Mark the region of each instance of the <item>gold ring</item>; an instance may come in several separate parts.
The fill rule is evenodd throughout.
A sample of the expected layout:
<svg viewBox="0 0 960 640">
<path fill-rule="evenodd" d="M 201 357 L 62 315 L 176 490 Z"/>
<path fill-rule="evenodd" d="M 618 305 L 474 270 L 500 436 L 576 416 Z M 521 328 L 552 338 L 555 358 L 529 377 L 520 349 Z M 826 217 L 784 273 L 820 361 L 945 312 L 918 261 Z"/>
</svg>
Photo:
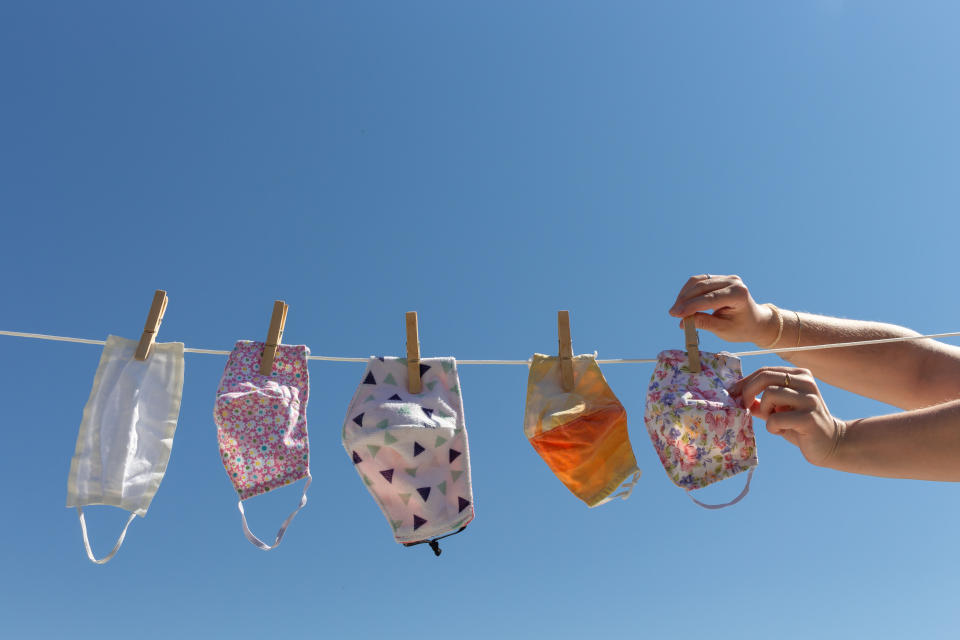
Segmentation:
<svg viewBox="0 0 960 640">
<path fill-rule="evenodd" d="M 784 387 L 790 387 L 790 378 L 789 373 L 785 373 L 785 376 Z"/>
</svg>

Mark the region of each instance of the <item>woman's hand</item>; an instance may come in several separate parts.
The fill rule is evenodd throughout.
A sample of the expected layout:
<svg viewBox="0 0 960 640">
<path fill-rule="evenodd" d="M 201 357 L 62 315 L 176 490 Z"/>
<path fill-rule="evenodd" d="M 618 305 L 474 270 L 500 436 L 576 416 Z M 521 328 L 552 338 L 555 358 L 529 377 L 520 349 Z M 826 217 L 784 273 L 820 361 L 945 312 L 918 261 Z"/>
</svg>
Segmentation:
<svg viewBox="0 0 960 640">
<path fill-rule="evenodd" d="M 730 395 L 742 397 L 744 407 L 750 410 L 753 416 L 766 421 L 766 429 L 772 434 L 781 436 L 800 449 L 807 461 L 818 466 L 825 466 L 836 451 L 845 431 L 845 425 L 832 416 L 824 403 L 812 374 L 806 369 L 786 367 L 765 367 L 756 371 L 734 384 L 729 390 Z"/>
<path fill-rule="evenodd" d="M 698 275 L 690 278 L 680 291 L 674 304 L 669 313 L 676 317 L 684 318 L 693 315 L 697 329 L 708 330 L 727 342 L 752 342 L 759 345 L 768 345 L 776 339 L 778 329 L 774 312 L 767 306 L 759 305 L 754 301 L 742 280 L 737 275 Z"/>
</svg>

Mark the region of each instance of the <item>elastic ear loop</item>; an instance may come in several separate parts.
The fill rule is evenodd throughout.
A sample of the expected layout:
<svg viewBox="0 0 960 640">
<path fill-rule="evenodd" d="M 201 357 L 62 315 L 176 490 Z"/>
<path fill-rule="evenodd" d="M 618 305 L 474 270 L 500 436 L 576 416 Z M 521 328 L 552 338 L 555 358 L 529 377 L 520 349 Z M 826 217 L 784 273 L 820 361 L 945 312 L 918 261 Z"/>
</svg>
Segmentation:
<svg viewBox="0 0 960 640">
<path fill-rule="evenodd" d="M 740 494 L 731 501 L 723 504 L 715 505 L 707 504 L 699 501 L 691 495 L 690 489 L 686 493 L 694 503 L 703 508 L 712 510 L 725 508 L 734 505 L 743 499 L 749 492 L 752 476 L 756 467 L 754 467 L 749 470 L 746 483 Z"/>
<path fill-rule="evenodd" d="M 110 561 L 118 551 L 123 544 L 128 528 L 136 516 L 136 513 L 131 513 L 119 537 L 109 554 L 102 559 L 98 559 L 94 556 L 89 542 L 87 528 L 85 523 L 85 519 L 82 507 L 78 506 L 77 509 L 86 553 L 90 561 L 96 564 L 102 565 Z"/>
<path fill-rule="evenodd" d="M 312 481 L 312 477 L 308 470 L 306 477 L 306 481 L 300 502 L 296 509 L 291 513 L 283 523 L 278 532 L 275 541 L 273 545 L 268 545 L 253 534 L 248 527 L 246 519 L 242 500 L 238 501 L 238 508 L 241 514 L 243 530 L 245 536 L 253 545 L 262 550 L 267 551 L 274 549 L 279 545 L 290 523 L 297 514 L 307 503 L 307 491 Z"/>
<path fill-rule="evenodd" d="M 624 481 L 619 487 L 619 491 L 605 498 L 593 506 L 599 506 L 607 503 L 616 498 L 620 498 L 624 500 L 628 499 L 632 493 L 642 473 L 638 468 L 631 475 L 628 480 Z"/>
</svg>

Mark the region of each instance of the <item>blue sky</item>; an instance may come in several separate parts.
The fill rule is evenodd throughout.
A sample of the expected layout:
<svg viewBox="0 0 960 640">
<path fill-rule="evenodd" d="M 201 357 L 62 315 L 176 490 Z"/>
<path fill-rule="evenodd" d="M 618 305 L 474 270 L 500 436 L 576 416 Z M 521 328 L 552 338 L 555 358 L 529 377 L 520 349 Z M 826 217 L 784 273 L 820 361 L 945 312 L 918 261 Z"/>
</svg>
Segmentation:
<svg viewBox="0 0 960 640">
<path fill-rule="evenodd" d="M 419 311 L 423 356 L 518 359 L 556 349 L 556 310 L 570 309 L 574 350 L 609 357 L 650 357 L 683 341 L 667 310 L 689 274 L 740 273 L 758 300 L 814 312 L 900 323 L 925 332 L 960 330 L 953 278 L 960 161 L 960 45 L 956 4 L 818 0 L 809 2 L 406 3 L 6 3 L 0 6 L 0 206 L 3 222 L 1 329 L 103 339 L 108 333 L 137 338 L 156 287 L 171 295 L 159 340 L 226 350 L 238 339 L 264 339 L 274 298 L 290 304 L 285 341 L 327 356 L 402 355 L 404 311 Z M 363 365 L 312 363 L 309 420 L 314 485 L 279 550 L 256 551 L 241 535 L 234 491 L 220 463 L 211 411 L 225 356 L 187 355 L 182 409 L 168 473 L 146 518 L 136 520 L 118 557 L 102 568 L 86 561 L 75 513 L 64 506 L 70 457 L 100 352 L 99 347 L 0 338 L 0 382 L 7 411 L 3 428 L 0 627 L 10 638 L 294 635 L 320 637 L 665 637 L 693 634 L 722 638 L 955 638 L 960 486 L 853 476 L 815 468 L 757 423 L 760 464 L 748 499 L 719 513 L 698 509 L 666 478 L 641 419 L 651 365 L 609 365 L 603 372 L 626 408 L 642 478 L 630 500 L 588 510 L 553 477 L 522 435 L 526 374 L 524 367 L 460 367 L 478 517 L 463 534 L 446 542 L 443 557 L 398 546 L 339 443 L 340 428 Z M 253 530 L 269 535 L 296 502 L 300 489 L 286 488 L 248 503 Z M 825 401 L 842 419 L 882 413 L 892 408 L 824 386 Z M 125 514 L 103 507 L 89 516 L 96 550 L 109 549 Z M 718 501 L 739 491 L 739 479 L 704 491 Z M 747 349 L 703 335 L 704 349 Z M 778 360 L 761 357 L 743 360 L 746 372 Z"/>
</svg>

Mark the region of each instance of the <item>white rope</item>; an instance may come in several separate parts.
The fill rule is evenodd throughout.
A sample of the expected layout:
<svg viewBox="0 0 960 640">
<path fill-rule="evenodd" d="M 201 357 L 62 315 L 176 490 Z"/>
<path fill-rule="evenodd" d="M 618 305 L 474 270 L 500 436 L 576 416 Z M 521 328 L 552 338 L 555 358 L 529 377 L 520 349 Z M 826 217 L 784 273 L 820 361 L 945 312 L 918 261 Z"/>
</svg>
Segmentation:
<svg viewBox="0 0 960 640">
<path fill-rule="evenodd" d="M 934 339 L 960 336 L 960 332 L 945 332 L 935 334 L 877 339 L 829 344 L 748 351 L 732 353 L 731 355 L 740 357 L 859 346 L 910 341 L 926 339 Z M 98 345 L 104 345 L 106 341 L 0 330 L 0 335 L 56 341 Z M 524 360 L 458 360 L 457 365 L 530 365 L 530 359 Z M 366 363 L 370 357 L 307 356 L 309 360 L 333 362 Z M 598 359 L 597 364 L 635 364 L 656 363 L 656 358 L 618 358 L 614 359 Z M 191 353 L 218 355 L 229 355 L 231 351 L 194 348 L 185 348 L 184 352 Z"/>
<path fill-rule="evenodd" d="M 934 334 L 889 338 L 876 339 L 848 342 L 773 349 L 769 349 L 741 352 L 731 355 L 740 356 L 748 356 L 772 354 L 836 348 L 911 341 L 925 339 L 934 339 L 960 336 L 960 332 L 945 332 Z"/>
<path fill-rule="evenodd" d="M 8 331 L 0 331 L 0 334 L 16 337 L 39 339 L 54 341 L 72 342 L 86 344 L 105 345 L 105 341 L 97 340 L 92 340 L 77 338 L 57 336 L 41 334 L 28 333 Z"/>
</svg>

